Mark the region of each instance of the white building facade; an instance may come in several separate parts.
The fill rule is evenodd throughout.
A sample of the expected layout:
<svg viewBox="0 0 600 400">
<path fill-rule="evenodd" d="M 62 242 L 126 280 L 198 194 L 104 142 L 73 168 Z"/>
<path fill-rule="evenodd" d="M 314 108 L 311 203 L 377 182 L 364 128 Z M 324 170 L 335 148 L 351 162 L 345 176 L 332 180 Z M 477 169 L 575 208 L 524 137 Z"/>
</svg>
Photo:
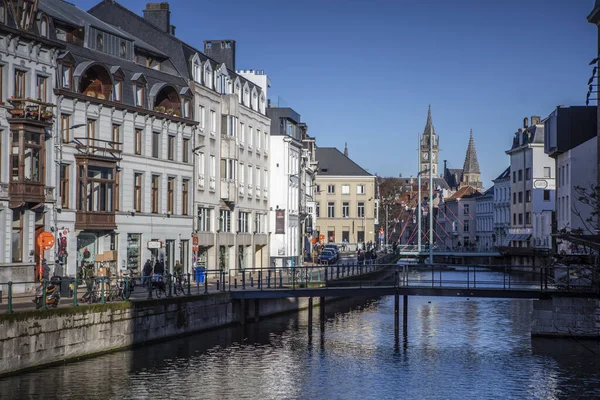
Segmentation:
<svg viewBox="0 0 600 400">
<path fill-rule="evenodd" d="M 544 126 L 540 118 L 533 116 L 530 127 L 525 119 L 523 128 L 519 129 L 514 136 L 512 148 L 506 152 L 510 157 L 511 185 L 511 223 L 508 240 L 514 248 L 525 249 L 516 251 L 513 258 L 515 264 L 530 265 L 534 263 L 535 254 L 538 249 L 550 249 L 552 244 L 552 217 L 555 205 L 555 165 L 554 160 L 544 153 Z"/>
<path fill-rule="evenodd" d="M 494 224 L 493 220 L 494 214 L 494 186 L 490 187 L 483 195 L 476 198 L 476 241 L 478 249 L 483 250 L 490 250 L 494 245 Z"/>
<path fill-rule="evenodd" d="M 493 202 L 494 212 L 493 220 L 494 226 L 494 245 L 500 247 L 505 247 L 509 245 L 508 238 L 510 228 L 511 208 L 511 197 L 510 166 L 506 170 L 493 181 L 494 185 L 494 204 Z"/>
</svg>

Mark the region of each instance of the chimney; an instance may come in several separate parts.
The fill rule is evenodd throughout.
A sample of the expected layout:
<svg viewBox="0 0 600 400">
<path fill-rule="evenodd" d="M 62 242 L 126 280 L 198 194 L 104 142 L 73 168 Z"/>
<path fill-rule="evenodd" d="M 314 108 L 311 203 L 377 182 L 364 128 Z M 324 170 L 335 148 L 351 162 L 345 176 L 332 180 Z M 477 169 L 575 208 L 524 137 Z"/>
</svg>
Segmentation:
<svg viewBox="0 0 600 400">
<path fill-rule="evenodd" d="M 541 117 L 539 116 L 531 116 L 531 124 L 532 126 L 540 124 L 541 120 Z"/>
<path fill-rule="evenodd" d="M 204 40 L 204 53 L 209 57 L 215 60 L 220 64 L 224 63 L 229 70 L 235 71 L 235 47 L 236 43 L 235 40 Z"/>
<path fill-rule="evenodd" d="M 174 25 L 170 25 L 170 34 L 174 36 L 175 36 L 175 31 L 176 27 Z"/>
<path fill-rule="evenodd" d="M 174 28 L 170 23 L 170 17 L 169 2 L 163 2 L 161 3 L 147 3 L 146 8 L 143 12 L 145 20 L 155 26 L 161 30 L 166 33 L 174 32 Z"/>
<path fill-rule="evenodd" d="M 348 157 L 348 152 L 347 141 L 345 144 L 344 152 L 344 156 L 347 157 Z"/>
<path fill-rule="evenodd" d="M 444 160 L 444 169 L 443 173 L 445 174 L 447 169 L 447 160 Z"/>
<path fill-rule="evenodd" d="M 526 116 L 523 121 L 523 127 L 524 129 L 528 128 L 528 119 Z"/>
</svg>

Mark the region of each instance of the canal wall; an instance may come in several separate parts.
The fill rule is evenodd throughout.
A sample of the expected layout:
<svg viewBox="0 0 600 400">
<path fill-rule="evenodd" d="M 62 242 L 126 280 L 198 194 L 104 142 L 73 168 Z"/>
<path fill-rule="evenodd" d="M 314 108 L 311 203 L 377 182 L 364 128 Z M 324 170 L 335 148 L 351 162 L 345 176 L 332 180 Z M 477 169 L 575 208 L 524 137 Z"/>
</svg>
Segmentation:
<svg viewBox="0 0 600 400">
<path fill-rule="evenodd" d="M 600 299 L 568 297 L 560 296 L 556 296 L 549 299 L 543 299 L 534 301 L 531 319 L 531 336 L 591 338 L 600 339 Z"/>
<path fill-rule="evenodd" d="M 0 375 L 8 374 L 67 361 L 72 361 L 151 342 L 224 326 L 240 322 L 240 301 L 233 302 L 229 293 L 138 301 L 101 304 L 46 310 L 36 310 L 0 315 Z M 295 311 L 308 307 L 308 299 L 284 299 L 262 300 L 246 309 L 246 320 L 256 320 L 256 310 L 260 318 Z M 314 305 L 319 305 L 319 299 L 315 299 Z"/>
</svg>

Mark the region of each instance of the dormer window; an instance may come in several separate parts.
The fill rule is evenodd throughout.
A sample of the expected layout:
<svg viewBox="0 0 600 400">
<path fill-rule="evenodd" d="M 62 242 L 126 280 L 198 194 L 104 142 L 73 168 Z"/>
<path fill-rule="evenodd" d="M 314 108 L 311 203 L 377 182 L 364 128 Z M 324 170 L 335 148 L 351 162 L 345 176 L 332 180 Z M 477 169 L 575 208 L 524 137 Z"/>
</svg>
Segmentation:
<svg viewBox="0 0 600 400">
<path fill-rule="evenodd" d="M 49 29 L 48 18 L 45 16 L 44 15 L 41 19 L 40 24 L 40 36 L 47 38 L 49 37 Z"/>
<path fill-rule="evenodd" d="M 265 112 L 265 98 L 264 94 L 261 94 L 260 99 L 259 111 L 264 114 Z"/>
<path fill-rule="evenodd" d="M 95 64 L 86 69 L 84 73 L 81 75 L 79 87 L 79 92 L 87 96 L 94 97 L 104 100 L 110 100 L 113 84 L 110 74 L 102 64 Z"/>
<path fill-rule="evenodd" d="M 200 83 L 202 82 L 202 71 L 199 60 L 195 56 L 193 63 L 193 78 L 195 82 Z"/>
<path fill-rule="evenodd" d="M 103 45 L 103 36 L 102 34 L 98 34 L 97 37 L 97 50 L 102 51 L 104 50 Z"/>
<path fill-rule="evenodd" d="M 204 82 L 206 86 L 210 89 L 214 88 L 213 87 L 213 77 L 212 68 L 208 60 L 205 64 L 204 69 Z"/>
<path fill-rule="evenodd" d="M 255 110 L 258 110 L 258 96 L 255 88 L 253 88 L 252 93 L 252 101 L 251 108 Z"/>
<path fill-rule="evenodd" d="M 123 40 L 120 45 L 120 55 L 122 58 L 126 58 L 127 51 L 126 44 Z"/>
<path fill-rule="evenodd" d="M 69 64 L 63 64 L 62 67 L 62 85 L 63 89 L 72 89 L 73 85 L 73 66 Z"/>
<path fill-rule="evenodd" d="M 135 86 L 135 105 L 138 107 L 144 107 L 145 105 L 145 100 L 144 102 L 145 94 L 145 89 L 143 85 L 139 83 L 138 82 Z"/>
<path fill-rule="evenodd" d="M 123 85 L 121 80 L 119 80 L 115 79 L 114 83 L 113 94 L 113 101 L 120 102 L 122 101 L 122 87 Z"/>
<path fill-rule="evenodd" d="M 251 105 L 250 104 L 250 92 L 248 87 L 247 84 L 246 84 L 244 88 L 243 100 L 243 104 L 247 106 Z"/>
<path fill-rule="evenodd" d="M 184 99 L 183 102 L 182 106 L 183 110 L 183 117 L 186 118 L 190 118 L 191 116 L 191 101 L 188 99 Z"/>
</svg>

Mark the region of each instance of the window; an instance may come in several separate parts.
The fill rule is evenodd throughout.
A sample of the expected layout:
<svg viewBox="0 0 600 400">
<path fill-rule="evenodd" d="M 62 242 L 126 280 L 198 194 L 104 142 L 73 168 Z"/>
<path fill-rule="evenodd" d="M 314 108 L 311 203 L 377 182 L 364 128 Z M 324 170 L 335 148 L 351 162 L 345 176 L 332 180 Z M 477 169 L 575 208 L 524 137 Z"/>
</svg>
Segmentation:
<svg viewBox="0 0 600 400">
<path fill-rule="evenodd" d="M 134 151 L 136 155 L 141 155 L 142 153 L 142 144 L 143 130 L 141 129 L 137 129 L 136 127 L 135 132 L 135 134 Z"/>
<path fill-rule="evenodd" d="M 256 131 L 256 148 L 258 152 L 261 148 L 261 136 L 262 138 L 261 132 L 258 128 Z"/>
<path fill-rule="evenodd" d="M 240 131 L 239 138 L 240 144 L 242 144 L 243 145 L 245 141 L 245 127 L 244 123 L 240 123 Z"/>
<path fill-rule="evenodd" d="M 81 164 L 78 166 L 79 170 L 78 181 L 79 185 L 78 206 L 78 210 L 86 212 L 107 212 L 111 213 L 115 211 L 114 203 L 115 173 L 115 168 L 89 164 Z"/>
<path fill-rule="evenodd" d="M 525 215 L 525 223 L 527 224 L 531 224 L 531 214 L 530 212 L 526 212 Z"/>
<path fill-rule="evenodd" d="M 334 218 L 335 216 L 335 207 L 334 202 L 328 202 L 328 218 Z"/>
<path fill-rule="evenodd" d="M 210 155 L 210 180 L 209 185 L 210 190 L 215 190 L 216 172 L 216 158 L 214 155 Z"/>
<path fill-rule="evenodd" d="M 145 90 L 143 85 L 137 84 L 139 85 L 135 85 L 135 105 L 138 107 L 144 107 L 145 105 Z"/>
<path fill-rule="evenodd" d="M 223 117 L 224 119 L 224 123 L 227 125 L 224 127 L 226 130 L 226 135 L 230 137 L 237 137 L 238 119 L 238 118 L 234 116 L 229 115 Z"/>
<path fill-rule="evenodd" d="M 316 211 L 315 209 L 316 217 L 319 218 L 320 216 L 320 204 L 318 201 L 316 204 Z"/>
<path fill-rule="evenodd" d="M 102 51 L 103 51 L 103 36 L 102 34 L 98 34 L 97 37 L 97 50 Z"/>
<path fill-rule="evenodd" d="M 525 171 L 525 178 L 526 180 L 530 180 L 532 178 L 531 175 L 531 168 L 526 168 Z"/>
<path fill-rule="evenodd" d="M 25 98 L 26 96 L 26 72 L 21 70 L 15 70 L 15 76 L 14 97 L 17 98 Z"/>
<path fill-rule="evenodd" d="M 264 150 L 267 151 L 268 151 L 269 145 L 268 147 L 269 143 L 268 132 L 265 131 L 264 134 Z"/>
<path fill-rule="evenodd" d="M 209 208 L 200 207 L 199 209 L 198 207 L 198 230 L 204 232 L 210 232 L 211 230 L 211 211 L 213 211 Z"/>
<path fill-rule="evenodd" d="M 115 170 L 114 193 L 114 209 L 115 211 L 119 211 L 120 199 L 120 178 L 121 174 L 120 170 L 116 169 Z"/>
<path fill-rule="evenodd" d="M 167 187 L 167 213 L 173 214 L 174 212 L 174 201 L 175 179 L 174 177 L 170 177 L 168 178 Z"/>
<path fill-rule="evenodd" d="M 191 103 L 189 99 L 184 99 L 183 102 L 182 106 L 183 108 L 183 117 L 186 118 L 190 118 L 191 114 Z"/>
<path fill-rule="evenodd" d="M 320 185 L 317 184 L 316 187 L 316 192 L 319 193 L 320 193 L 321 189 L 320 190 Z"/>
<path fill-rule="evenodd" d="M 95 123 L 96 121 L 92 119 L 88 119 L 87 122 L 87 132 L 88 144 L 93 145 L 93 139 L 96 137 L 95 132 Z"/>
<path fill-rule="evenodd" d="M 189 180 L 183 180 L 182 187 L 182 215 L 187 216 L 189 212 Z"/>
<path fill-rule="evenodd" d="M 203 129 L 205 128 L 206 117 L 205 112 L 206 111 L 204 106 L 200 106 L 199 117 L 200 128 Z"/>
<path fill-rule="evenodd" d="M 523 179 L 523 170 L 519 169 L 521 170 L 518 170 L 518 181 L 522 181 Z"/>
<path fill-rule="evenodd" d="M 516 225 L 516 213 L 513 213 L 513 225 Z"/>
<path fill-rule="evenodd" d="M 157 158 L 161 157 L 160 156 L 160 133 L 158 132 L 154 132 L 153 134 L 152 147 L 152 157 Z"/>
<path fill-rule="evenodd" d="M 550 190 L 544 190 L 543 193 L 543 200 L 546 201 L 550 201 Z"/>
<path fill-rule="evenodd" d="M 513 176 L 512 182 L 515 183 L 516 183 L 516 171 L 513 171 L 512 176 L 513 174 L 512 178 Z"/>
<path fill-rule="evenodd" d="M 237 165 L 235 159 L 221 159 L 221 167 L 220 172 L 222 181 L 223 180 L 235 180 L 236 174 L 236 169 Z"/>
<path fill-rule="evenodd" d="M 523 192 L 518 192 L 518 202 L 519 204 L 523 203 Z"/>
<path fill-rule="evenodd" d="M 22 234 L 23 228 L 22 213 L 17 210 L 13 210 L 12 231 L 12 236 L 11 240 L 12 244 L 12 263 L 22 262 L 22 248 L 23 250 L 22 241 Z"/>
<path fill-rule="evenodd" d="M 524 214 L 520 213 L 518 215 L 518 224 L 521 225 L 523 224 L 523 215 Z"/>
<path fill-rule="evenodd" d="M 6 24 L 6 7 L 4 2 L 2 1 L 0 1 L 0 23 Z"/>
<path fill-rule="evenodd" d="M 464 220 L 463 225 L 463 231 L 465 232 L 469 232 L 470 230 L 469 220 Z"/>
<path fill-rule="evenodd" d="M 516 198 L 517 194 L 515 193 L 513 193 L 513 204 L 516 204 Z"/>
<path fill-rule="evenodd" d="M 328 194 L 334 194 L 335 192 L 335 185 L 331 184 L 329 185 L 328 186 Z"/>
<path fill-rule="evenodd" d="M 71 89 L 73 85 L 72 86 L 73 80 L 73 69 L 72 65 L 63 65 L 62 68 L 62 87 L 65 89 Z"/>
<path fill-rule="evenodd" d="M 122 100 L 122 81 L 120 80 L 115 79 L 113 85 L 113 90 L 112 95 L 113 97 L 113 101 L 117 102 L 121 102 Z"/>
<path fill-rule="evenodd" d="M 65 164 L 60 164 L 60 186 L 61 206 L 64 210 L 69 208 L 69 165 Z"/>
<path fill-rule="evenodd" d="M 70 141 L 70 115 L 65 114 L 61 114 L 61 126 L 62 142 L 65 143 L 69 143 Z"/>
<path fill-rule="evenodd" d="M 220 232 L 231 232 L 231 212 L 228 210 L 221 210 L 220 213 L 219 224 L 219 228 Z"/>
<path fill-rule="evenodd" d="M 44 177 L 43 169 L 45 164 L 42 159 L 44 143 L 40 135 L 28 132 L 18 131 L 12 131 L 12 146 L 11 151 L 12 181 L 31 182 L 44 183 Z"/>
<path fill-rule="evenodd" d="M 127 49 L 126 44 L 123 40 L 120 44 L 120 54 L 121 58 L 125 58 L 127 53 Z"/>
<path fill-rule="evenodd" d="M 327 235 L 327 239 L 329 243 L 335 242 L 335 231 L 328 231 Z"/>
<path fill-rule="evenodd" d="M 551 167 L 544 167 L 544 178 L 551 178 Z"/>
<path fill-rule="evenodd" d="M 469 215 L 469 206 L 470 206 L 469 204 L 465 204 L 463 207 L 463 214 L 465 215 Z"/>
<path fill-rule="evenodd" d="M 365 185 L 357 185 L 357 191 L 356 193 L 361 195 L 365 194 Z"/>
<path fill-rule="evenodd" d="M 342 194 L 350 194 L 350 185 L 348 185 L 344 184 L 343 186 L 342 184 Z"/>
<path fill-rule="evenodd" d="M 47 77 L 37 75 L 36 86 L 36 99 L 46 103 L 47 100 Z"/>
<path fill-rule="evenodd" d="M 349 202 L 343 202 L 342 207 L 342 213 L 344 218 L 348 218 L 349 216 L 349 211 L 350 205 L 349 207 Z"/>
<path fill-rule="evenodd" d="M 152 191 L 151 195 L 152 195 L 151 199 L 152 205 L 152 213 L 158 213 L 159 211 L 159 184 L 160 176 L 156 175 L 152 175 Z"/>
<path fill-rule="evenodd" d="M 248 137 L 248 146 L 251 147 L 253 146 L 253 142 L 254 138 L 253 139 L 254 134 L 253 127 L 251 126 L 249 126 Z"/>
<path fill-rule="evenodd" d="M 169 135 L 168 138 L 168 159 L 170 160 L 174 160 L 175 144 L 175 136 Z"/>
<path fill-rule="evenodd" d="M 244 233 L 248 233 L 249 231 L 249 222 L 250 214 L 251 213 L 239 211 L 238 222 L 238 232 Z"/>
<path fill-rule="evenodd" d="M 530 203 L 532 199 L 531 190 L 528 190 L 524 193 L 526 193 L 525 198 L 526 203 Z"/>
<path fill-rule="evenodd" d="M 182 157 L 182 161 L 185 163 L 189 163 L 189 159 L 190 145 L 189 147 L 190 140 L 188 139 L 183 139 Z"/>
<path fill-rule="evenodd" d="M 113 124 L 112 129 L 112 139 L 113 145 L 115 150 L 120 150 L 121 139 L 120 134 L 120 125 Z"/>
<path fill-rule="evenodd" d="M 46 38 L 48 38 L 48 33 L 49 35 L 48 28 L 48 20 L 44 15 L 41 19 L 40 24 L 40 36 Z"/>
<path fill-rule="evenodd" d="M 143 174 L 141 173 L 135 173 L 134 176 L 134 209 L 137 213 L 142 211 L 142 188 Z"/>
<path fill-rule="evenodd" d="M 363 202 L 358 202 L 357 211 L 357 217 L 360 218 L 364 218 L 365 216 L 365 203 Z"/>
<path fill-rule="evenodd" d="M 211 122 L 211 126 L 210 131 L 213 136 L 216 133 L 217 129 L 217 123 L 216 112 L 212 110 L 210 112 Z"/>
</svg>

